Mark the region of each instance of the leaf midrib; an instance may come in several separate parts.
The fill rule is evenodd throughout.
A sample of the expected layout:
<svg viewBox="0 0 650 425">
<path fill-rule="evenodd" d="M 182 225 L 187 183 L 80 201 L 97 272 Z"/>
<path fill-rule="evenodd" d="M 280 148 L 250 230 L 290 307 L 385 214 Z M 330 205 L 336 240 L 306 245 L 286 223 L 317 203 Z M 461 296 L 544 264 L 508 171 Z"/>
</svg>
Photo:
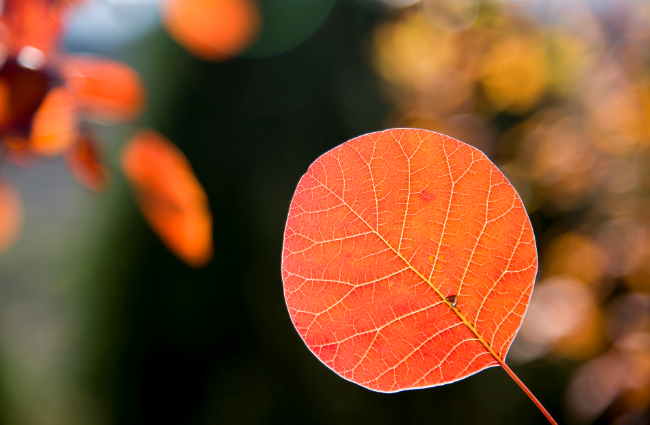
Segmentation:
<svg viewBox="0 0 650 425">
<path fill-rule="evenodd" d="M 421 273 L 399 252 L 376 230 L 362 217 L 344 200 L 324 184 L 317 179 L 312 175 L 311 177 L 319 184 L 333 195 L 354 214 L 378 237 L 403 261 L 409 269 L 410 269 L 433 289 L 440 297 L 443 302 L 448 305 L 471 331 L 501 366 L 505 365 L 504 361 L 501 358 L 483 338 L 476 329 L 457 308 L 452 305 L 440 291 L 440 290 L 433 285 L 429 279 L 428 279 Z"/>
</svg>

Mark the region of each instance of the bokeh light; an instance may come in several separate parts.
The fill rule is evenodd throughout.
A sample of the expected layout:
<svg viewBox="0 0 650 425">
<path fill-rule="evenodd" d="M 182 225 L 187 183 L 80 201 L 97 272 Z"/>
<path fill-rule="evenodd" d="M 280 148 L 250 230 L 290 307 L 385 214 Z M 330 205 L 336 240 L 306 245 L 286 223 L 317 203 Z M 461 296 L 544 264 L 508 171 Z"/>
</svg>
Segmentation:
<svg viewBox="0 0 650 425">
<path fill-rule="evenodd" d="M 261 23 L 257 4 L 255 0 L 170 0 L 165 3 L 163 12 L 164 22 L 171 35 L 180 43 L 200 58 L 207 60 L 226 60 L 240 53 L 254 41 L 258 34 Z"/>
</svg>

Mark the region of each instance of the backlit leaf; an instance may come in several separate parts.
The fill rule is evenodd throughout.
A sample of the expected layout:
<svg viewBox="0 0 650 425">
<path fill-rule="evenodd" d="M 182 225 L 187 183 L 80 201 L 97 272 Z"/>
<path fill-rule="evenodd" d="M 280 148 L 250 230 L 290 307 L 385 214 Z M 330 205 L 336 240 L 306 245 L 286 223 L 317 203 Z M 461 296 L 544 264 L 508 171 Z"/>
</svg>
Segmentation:
<svg viewBox="0 0 650 425">
<path fill-rule="evenodd" d="M 361 136 L 335 148 L 315 161 L 300 181 L 291 204 L 285 233 L 282 269 L 286 302 L 294 325 L 312 353 L 341 377 L 381 393 L 429 387 L 453 382 L 502 363 L 521 324 L 532 293 L 537 267 L 537 255 L 532 227 L 519 196 L 501 172 L 477 149 L 451 138 L 425 130 L 395 129 Z"/>
<path fill-rule="evenodd" d="M 167 138 L 152 130 L 142 130 L 134 136 L 124 149 L 122 155 L 122 166 L 125 174 L 134 187 L 138 204 L 145 218 L 169 249 L 188 264 L 197 267 L 207 264 L 212 257 L 212 218 L 205 192 L 195 175 L 187 158 Z"/>
</svg>

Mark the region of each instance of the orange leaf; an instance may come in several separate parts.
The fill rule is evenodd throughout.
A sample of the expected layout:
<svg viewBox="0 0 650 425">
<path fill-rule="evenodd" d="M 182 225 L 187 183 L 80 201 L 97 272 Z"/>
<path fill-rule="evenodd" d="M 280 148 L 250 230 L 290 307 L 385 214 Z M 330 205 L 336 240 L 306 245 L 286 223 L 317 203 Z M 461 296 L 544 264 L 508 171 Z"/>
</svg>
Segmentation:
<svg viewBox="0 0 650 425">
<path fill-rule="evenodd" d="M 101 121 L 128 121 L 134 119 L 141 111 L 145 102 L 144 88 L 137 72 L 124 63 L 108 59 L 89 56 L 78 56 L 67 59 L 62 67 L 61 72 L 67 86 L 76 96 L 80 109 L 92 118 Z"/>
<path fill-rule="evenodd" d="M 260 20 L 258 8 L 254 0 L 169 0 L 163 11 L 163 20 L 170 34 L 176 41 L 198 57 L 205 60 L 214 61 L 226 60 L 238 54 L 248 47 L 257 35 L 260 27 Z"/>
<path fill-rule="evenodd" d="M 489 367 L 501 365 L 525 389 L 503 362 L 521 323 L 530 299 L 537 269 L 537 255 L 532 227 L 519 196 L 501 172 L 477 149 L 451 138 L 427 130 L 395 129 L 361 136 L 335 148 L 315 161 L 300 181 L 291 204 L 284 240 L 282 269 L 286 302 L 294 325 L 311 351 L 328 367 L 344 378 L 375 391 L 388 392 L 430 387 L 455 382 Z"/>
<path fill-rule="evenodd" d="M 62 153 L 68 149 L 78 137 L 77 124 L 75 113 L 75 100 L 73 95 L 64 87 L 56 87 L 48 92 L 33 118 L 30 139 L 32 150 L 37 153 L 43 155 L 54 155 Z"/>
<path fill-rule="evenodd" d="M 18 192 L 10 185 L 0 181 L 0 253 L 5 251 L 15 242 L 19 235 L 22 227 L 23 210 L 21 198 Z"/>
<path fill-rule="evenodd" d="M 135 189 L 138 203 L 145 218 L 169 249 L 188 264 L 197 267 L 207 264 L 212 257 L 212 218 L 204 189 L 198 181 L 187 158 L 167 138 L 152 130 L 142 130 L 133 137 L 122 152 L 122 166 L 125 174 Z"/>
<path fill-rule="evenodd" d="M 4 0 L 3 9 L 0 18 L 3 29 L 0 33 L 0 42 L 8 48 L 10 54 L 20 56 L 20 51 L 26 46 L 35 50 L 31 51 L 41 55 L 43 60 L 56 49 L 62 30 L 61 20 L 69 5 L 63 1 L 41 0 Z M 37 68 L 41 67 L 44 63 L 39 61 Z"/>
<path fill-rule="evenodd" d="M 90 189 L 99 192 L 103 191 L 108 187 L 109 173 L 106 167 L 100 162 L 98 149 L 94 141 L 88 137 L 84 135 L 68 154 L 67 159 L 69 166 L 74 177 L 83 184 Z"/>
</svg>

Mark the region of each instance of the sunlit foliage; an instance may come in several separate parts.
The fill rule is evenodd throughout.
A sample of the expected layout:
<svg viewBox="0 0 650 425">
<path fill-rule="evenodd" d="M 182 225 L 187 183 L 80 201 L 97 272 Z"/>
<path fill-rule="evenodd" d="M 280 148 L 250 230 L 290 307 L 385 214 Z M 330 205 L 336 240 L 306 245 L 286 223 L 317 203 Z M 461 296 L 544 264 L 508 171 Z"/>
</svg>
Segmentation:
<svg viewBox="0 0 650 425">
<path fill-rule="evenodd" d="M 23 165 L 32 165 L 37 157 L 64 155 L 72 173 L 82 184 L 95 191 L 106 190 L 109 180 L 109 171 L 101 162 L 101 154 L 88 121 L 106 123 L 130 121 L 139 115 L 145 104 L 144 86 L 137 72 L 124 63 L 106 58 L 88 55 L 69 55 L 59 47 L 64 17 L 75 2 L 64 0 L 6 0 L 0 4 L 0 51 L 3 55 L 0 71 L 0 145 L 3 155 L 0 159 Z M 157 135 L 157 149 L 143 140 L 151 140 L 150 133 L 140 133 L 127 151 L 133 153 L 125 163 L 127 177 L 132 179 L 138 190 L 138 200 L 146 218 L 163 240 L 181 259 L 194 266 L 206 265 L 211 255 L 212 237 L 211 216 L 205 195 L 185 157 L 168 141 Z M 0 251 L 5 251 L 16 239 L 22 223 L 20 198 L 8 183 L 3 182 L 1 187 L 0 222 Z M 189 16 L 179 15 L 176 25 L 184 25 L 215 2 L 203 2 Z M 144 145 L 146 154 L 138 155 L 132 152 L 141 152 Z M 225 53 L 234 53 L 229 46 Z M 237 45 L 243 49 L 244 41 Z"/>
</svg>

